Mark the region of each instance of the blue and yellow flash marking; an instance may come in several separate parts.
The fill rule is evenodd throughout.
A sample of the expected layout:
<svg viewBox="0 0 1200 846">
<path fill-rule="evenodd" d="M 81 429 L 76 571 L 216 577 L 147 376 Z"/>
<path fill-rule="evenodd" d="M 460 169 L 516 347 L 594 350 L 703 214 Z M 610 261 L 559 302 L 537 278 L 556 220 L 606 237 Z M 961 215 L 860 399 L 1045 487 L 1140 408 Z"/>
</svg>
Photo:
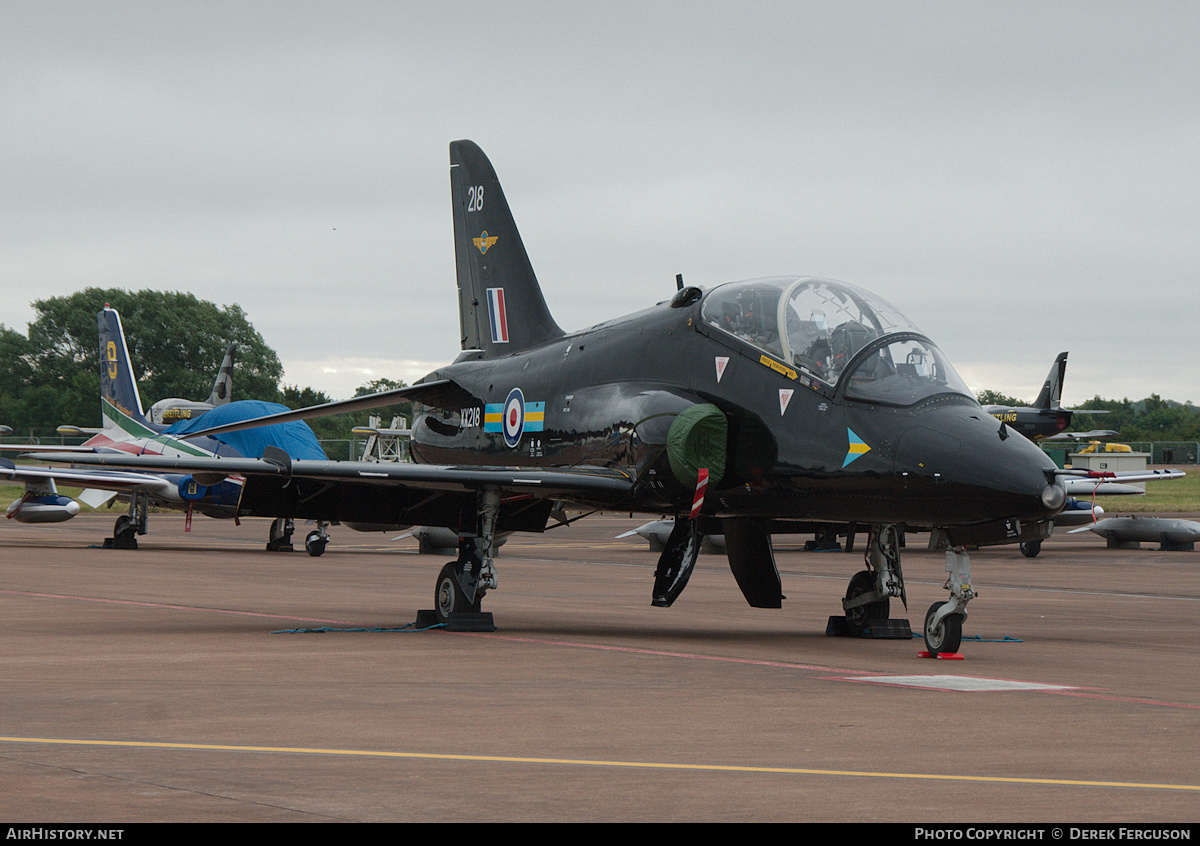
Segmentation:
<svg viewBox="0 0 1200 846">
<path fill-rule="evenodd" d="M 545 408 L 545 402 L 530 402 L 525 404 L 523 430 L 529 432 L 539 432 L 544 430 Z M 499 433 L 503 431 L 504 421 L 504 403 L 490 403 L 485 405 L 484 414 L 484 432 Z"/>
<path fill-rule="evenodd" d="M 871 450 L 871 447 L 867 444 L 855 433 L 851 429 L 847 428 L 847 435 L 849 444 L 847 453 L 842 467 L 844 468 L 855 460 Z"/>
</svg>

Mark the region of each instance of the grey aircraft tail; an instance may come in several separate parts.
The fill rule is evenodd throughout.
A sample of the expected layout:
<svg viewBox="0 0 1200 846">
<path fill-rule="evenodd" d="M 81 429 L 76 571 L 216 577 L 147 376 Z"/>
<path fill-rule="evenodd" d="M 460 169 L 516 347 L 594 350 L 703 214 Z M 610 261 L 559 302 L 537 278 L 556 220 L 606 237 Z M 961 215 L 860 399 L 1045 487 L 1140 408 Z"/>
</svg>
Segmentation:
<svg viewBox="0 0 1200 846">
<path fill-rule="evenodd" d="M 227 404 L 231 400 L 232 386 L 232 375 L 236 350 L 236 344 L 230 344 L 226 352 L 220 367 L 209 398 L 206 402 L 214 407 Z"/>
<path fill-rule="evenodd" d="M 462 350 L 482 350 L 485 359 L 517 352 L 564 335 L 549 312 L 494 169 L 482 150 L 472 141 L 460 140 L 450 144 L 452 199 Z"/>
<path fill-rule="evenodd" d="M 1036 400 L 1032 406 L 1036 408 L 1051 410 L 1060 408 L 1061 402 L 1061 396 L 1068 353 L 1063 352 L 1058 355 Z"/>
</svg>

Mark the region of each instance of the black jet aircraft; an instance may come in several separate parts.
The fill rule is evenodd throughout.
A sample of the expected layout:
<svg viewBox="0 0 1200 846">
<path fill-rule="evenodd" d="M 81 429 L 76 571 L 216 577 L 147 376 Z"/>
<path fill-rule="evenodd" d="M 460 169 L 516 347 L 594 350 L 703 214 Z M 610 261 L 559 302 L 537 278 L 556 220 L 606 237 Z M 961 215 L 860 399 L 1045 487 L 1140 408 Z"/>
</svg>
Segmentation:
<svg viewBox="0 0 1200 846">
<path fill-rule="evenodd" d="M 681 286 L 668 301 L 582 331 L 566 332 L 551 317 L 492 165 L 474 142 L 460 140 L 449 145 L 462 351 L 455 361 L 407 388 L 264 418 L 266 423 L 413 400 L 412 464 L 297 460 L 270 449 L 261 458 L 89 456 L 91 464 L 187 471 L 211 479 L 239 473 L 244 479 L 239 514 L 332 520 L 384 528 L 406 524 L 449 527 L 459 536 L 459 558 L 443 567 L 435 583 L 438 618 L 479 609 L 481 597 L 498 586 L 494 553 L 498 533 L 545 530 L 563 506 L 675 516 L 675 528 L 659 559 L 652 604 L 669 606 L 684 588 L 706 533 L 723 534 L 732 573 L 750 606 L 780 608 L 784 597 L 770 542 L 772 529 L 855 525 L 870 530 L 865 569 L 852 577 L 843 604 L 847 623 L 860 631 L 887 617 L 891 598 L 905 599 L 899 539 L 903 526 L 928 530 L 946 551 L 949 597 L 930 606 L 923 625 L 930 654 L 957 651 L 972 589 L 966 546 L 1017 542 L 1045 537 L 1066 496 L 1055 465 L 1036 445 L 997 422 L 979 405 L 939 348 L 892 305 L 860 288 L 827 279 L 787 276 L 728 283 L 706 290 Z M 193 434 L 212 434 L 247 425 L 236 424 Z"/>
<path fill-rule="evenodd" d="M 1060 352 L 1033 406 L 1012 406 L 992 405 L 984 406 L 985 410 L 1006 425 L 1015 429 L 1030 440 L 1083 440 L 1116 436 L 1117 432 L 1112 430 L 1094 430 L 1086 432 L 1076 432 L 1068 431 L 1074 413 L 1106 415 L 1107 411 L 1086 409 L 1065 409 L 1061 407 L 1061 396 L 1068 352 Z"/>
</svg>

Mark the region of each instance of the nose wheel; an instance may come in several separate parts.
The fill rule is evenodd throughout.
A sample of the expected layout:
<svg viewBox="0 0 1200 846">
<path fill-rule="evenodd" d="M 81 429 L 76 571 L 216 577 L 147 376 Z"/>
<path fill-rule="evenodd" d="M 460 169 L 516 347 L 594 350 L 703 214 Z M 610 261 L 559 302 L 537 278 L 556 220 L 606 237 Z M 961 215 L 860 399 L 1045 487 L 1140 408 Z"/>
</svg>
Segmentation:
<svg viewBox="0 0 1200 846">
<path fill-rule="evenodd" d="M 971 586 L 969 557 L 962 547 L 946 550 L 946 570 L 949 575 L 946 586 L 950 592 L 950 601 L 935 602 L 927 611 L 924 622 L 924 638 L 928 657 L 936 658 L 940 655 L 957 655 L 962 639 L 962 627 L 967 615 L 966 604 L 977 595 Z"/>
<path fill-rule="evenodd" d="M 949 603 L 943 601 L 934 603 L 928 610 L 925 617 L 924 632 L 924 638 L 928 653 L 934 656 L 945 653 L 957 653 L 961 647 L 963 615 L 956 613 L 950 613 L 938 620 L 938 612 Z"/>
<path fill-rule="evenodd" d="M 313 531 L 308 534 L 305 541 L 305 550 L 308 555 L 314 557 L 320 556 L 324 553 L 328 540 L 328 536 L 323 536 L 321 532 L 317 531 Z"/>
</svg>

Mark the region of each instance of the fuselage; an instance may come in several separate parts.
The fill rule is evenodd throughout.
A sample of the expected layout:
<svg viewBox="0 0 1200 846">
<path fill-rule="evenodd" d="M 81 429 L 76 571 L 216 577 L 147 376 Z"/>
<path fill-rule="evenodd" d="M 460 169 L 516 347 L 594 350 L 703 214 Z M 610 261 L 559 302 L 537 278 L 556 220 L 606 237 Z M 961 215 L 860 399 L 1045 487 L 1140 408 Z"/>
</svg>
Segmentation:
<svg viewBox="0 0 1200 846">
<path fill-rule="evenodd" d="M 475 361 L 471 352 L 426 378 L 451 379 L 469 395 L 457 409 L 414 408 L 412 454 L 415 461 L 439 464 L 486 464 L 529 467 L 601 467 L 625 470 L 637 480 L 630 502 L 596 504 L 648 512 L 677 512 L 690 506 L 695 482 L 672 471 L 667 458 L 667 436 L 678 413 L 700 404 L 712 404 L 725 416 L 728 426 L 724 473 L 708 489 L 703 513 L 716 517 L 752 516 L 788 520 L 894 523 L 931 527 L 1010 519 L 1045 520 L 1062 505 L 1052 494 L 1054 465 L 1040 449 L 1018 434 L 1003 431 L 969 394 L 950 385 L 907 403 L 908 397 L 855 398 L 856 373 L 868 359 L 872 368 L 886 345 L 864 345 L 840 364 L 842 379 L 830 378 L 828 354 L 810 369 L 799 367 L 800 353 L 784 355 L 761 338 L 724 330 L 697 289 L 653 308 L 505 356 Z M 932 347 L 922 335 L 903 331 L 886 336 L 923 349 Z"/>
</svg>

